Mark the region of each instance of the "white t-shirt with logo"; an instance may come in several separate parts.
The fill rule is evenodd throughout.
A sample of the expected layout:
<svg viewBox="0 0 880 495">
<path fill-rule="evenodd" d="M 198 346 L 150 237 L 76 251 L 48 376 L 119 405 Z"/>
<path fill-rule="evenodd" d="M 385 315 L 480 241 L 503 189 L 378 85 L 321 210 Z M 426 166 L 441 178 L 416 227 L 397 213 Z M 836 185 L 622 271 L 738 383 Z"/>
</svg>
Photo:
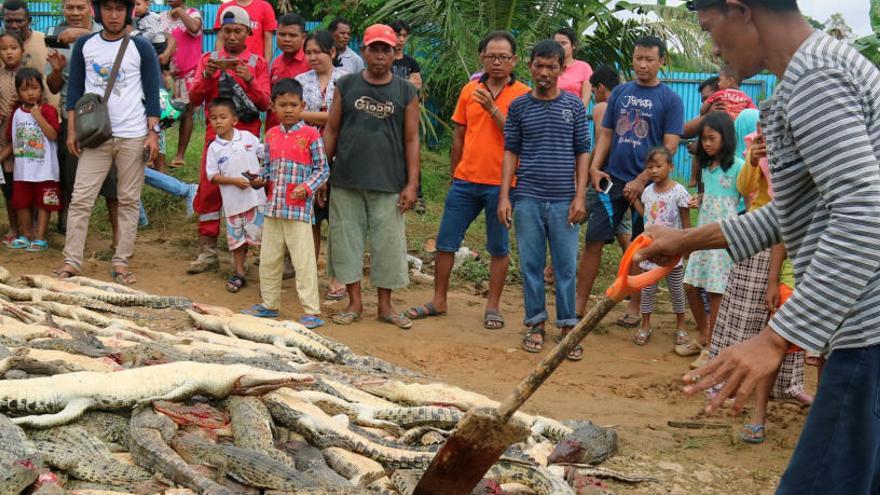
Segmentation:
<svg viewBox="0 0 880 495">
<path fill-rule="evenodd" d="M 218 136 L 209 146 L 206 158 L 206 175 L 209 180 L 218 175 L 233 178 L 243 178 L 242 172 L 259 174 L 261 170 L 260 162 L 264 157 L 264 146 L 257 137 L 247 131 L 235 129 L 231 140 L 226 140 Z M 236 215 L 266 204 L 267 198 L 263 188 L 257 189 L 250 188 L 240 189 L 236 186 L 223 184 L 219 186 L 223 203 L 224 212 L 228 216 Z"/>
<path fill-rule="evenodd" d="M 32 182 L 59 181 L 59 166 L 57 150 L 57 143 L 47 138 L 33 115 L 19 107 L 14 113 L 11 121 L 10 128 L 14 160 L 14 181 L 25 182 Z M 52 119 L 57 123 L 57 114 L 49 105 L 43 104 L 42 108 L 44 117 L 48 112 L 47 120 Z"/>
</svg>

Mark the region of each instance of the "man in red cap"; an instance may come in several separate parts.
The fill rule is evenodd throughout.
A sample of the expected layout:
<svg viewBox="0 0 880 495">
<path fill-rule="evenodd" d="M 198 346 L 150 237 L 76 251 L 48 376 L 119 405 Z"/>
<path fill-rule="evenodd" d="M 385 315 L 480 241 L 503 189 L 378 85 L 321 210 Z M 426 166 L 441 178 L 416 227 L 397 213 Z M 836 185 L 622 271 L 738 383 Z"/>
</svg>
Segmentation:
<svg viewBox="0 0 880 495">
<path fill-rule="evenodd" d="M 345 325 L 359 320 L 363 311 L 361 280 L 363 276 L 363 257 L 368 241 L 371 259 L 370 281 L 378 291 L 378 319 L 406 330 L 412 326 L 410 319 L 394 310 L 391 301 L 391 290 L 407 287 L 408 283 L 404 213 L 415 203 L 418 184 L 420 156 L 419 143 L 419 107 L 416 88 L 409 82 L 393 76 L 391 69 L 395 56 L 396 34 L 388 25 L 374 24 L 365 30 L 363 54 L 367 66 L 364 71 L 344 76 L 337 81 L 324 138 L 328 158 L 335 158 L 331 179 L 333 193 L 330 198 L 330 261 L 334 275 L 346 286 L 349 297 L 349 307 L 332 318 L 335 323 Z"/>
<path fill-rule="evenodd" d="M 219 234 L 222 203 L 219 186 L 206 179 L 205 160 L 207 148 L 216 136 L 208 115 L 208 103 L 221 95 L 233 98 L 238 116 L 237 128 L 259 136 L 262 123 L 258 114 L 268 109 L 270 102 L 269 68 L 265 58 L 246 49 L 246 40 L 251 31 L 248 13 L 241 7 L 234 5 L 225 9 L 220 16 L 219 23 L 221 27 L 219 36 L 223 44 L 221 50 L 204 54 L 199 62 L 190 93 L 190 102 L 194 107 L 205 104 L 206 117 L 205 146 L 202 157 L 199 187 L 194 203 L 194 209 L 199 215 L 200 255 L 190 265 L 188 272 L 192 274 L 214 269 L 218 266 L 216 242 Z"/>
</svg>

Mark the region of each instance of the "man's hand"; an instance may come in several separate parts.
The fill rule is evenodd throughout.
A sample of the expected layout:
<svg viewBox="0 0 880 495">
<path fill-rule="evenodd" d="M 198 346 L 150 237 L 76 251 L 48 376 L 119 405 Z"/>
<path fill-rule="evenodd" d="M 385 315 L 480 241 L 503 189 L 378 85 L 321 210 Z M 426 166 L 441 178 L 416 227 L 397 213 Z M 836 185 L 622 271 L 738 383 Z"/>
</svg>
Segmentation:
<svg viewBox="0 0 880 495">
<path fill-rule="evenodd" d="M 577 225 L 581 224 L 585 219 L 586 215 L 585 198 L 581 195 L 576 195 L 571 204 L 569 209 L 568 220 L 570 224 Z"/>
<path fill-rule="evenodd" d="M 58 73 L 62 72 L 67 63 L 66 57 L 60 53 L 56 50 L 51 50 L 48 55 L 48 61 L 54 72 Z"/>
<path fill-rule="evenodd" d="M 589 174 L 590 183 L 596 192 L 601 192 L 602 190 L 600 184 L 602 180 L 606 180 L 611 181 L 610 176 L 606 173 L 600 170 L 590 170 L 590 176 Z"/>
<path fill-rule="evenodd" d="M 234 70 L 235 74 L 244 81 L 248 83 L 252 80 L 254 76 L 250 71 L 249 67 L 243 61 L 239 60 Z"/>
<path fill-rule="evenodd" d="M 726 105 L 723 101 L 717 100 L 711 104 L 708 111 L 711 112 L 727 112 Z"/>
<path fill-rule="evenodd" d="M 407 185 L 401 192 L 399 196 L 399 200 L 397 206 L 401 214 L 412 208 L 416 201 L 417 197 L 417 185 Z"/>
<path fill-rule="evenodd" d="M 315 193 L 315 201 L 318 206 L 322 208 L 326 206 L 327 202 L 327 195 L 328 187 L 327 183 L 322 184 Z"/>
<path fill-rule="evenodd" d="M 174 8 L 169 11 L 169 16 L 173 19 L 177 19 L 184 15 L 186 11 L 183 6 L 179 6 L 179 7 Z"/>
<path fill-rule="evenodd" d="M 763 135 L 764 134 L 759 134 L 754 140 L 750 149 L 750 165 L 757 167 L 759 164 L 760 159 L 767 157 L 766 140 Z"/>
<path fill-rule="evenodd" d="M 484 88 L 478 87 L 472 94 L 475 100 L 489 113 L 493 113 L 493 110 L 497 111 L 497 108 L 490 92 Z"/>
<path fill-rule="evenodd" d="M 508 229 L 510 229 L 512 225 L 512 206 L 510 202 L 509 197 L 500 195 L 497 208 L 497 215 L 500 222 Z"/>
<path fill-rule="evenodd" d="M 686 385 L 683 390 L 688 396 L 721 383 L 725 384 L 705 408 L 705 413 L 711 413 L 717 410 L 727 398 L 735 398 L 732 413 L 738 415 L 760 381 L 772 379 L 778 371 L 788 347 L 788 342 L 768 327 L 754 337 L 742 343 L 725 349 L 716 357 L 703 366 L 684 375 L 683 380 Z"/>
<path fill-rule="evenodd" d="M 678 258 L 688 256 L 691 252 L 685 248 L 684 240 L 686 235 L 686 231 L 667 227 L 659 225 L 652 225 L 645 230 L 644 235 L 648 236 L 652 241 L 650 245 L 638 251 L 634 257 L 634 264 L 646 260 L 659 265 L 667 266 L 677 262 Z"/>
<path fill-rule="evenodd" d="M 631 203 L 641 198 L 642 193 L 645 187 L 645 183 L 637 178 L 625 184 L 623 193 L 626 199 Z"/>
<path fill-rule="evenodd" d="M 170 60 L 171 56 L 165 52 L 164 52 L 158 55 L 158 57 L 159 63 L 164 66 L 168 64 Z"/>
<path fill-rule="evenodd" d="M 144 146 L 144 149 L 148 150 L 149 154 L 149 158 L 146 162 L 155 162 L 158 156 L 159 147 L 158 140 L 158 134 L 150 130 L 148 133 Z"/>
<path fill-rule="evenodd" d="M 215 60 L 209 58 L 205 65 L 204 73 L 204 77 L 208 78 L 212 78 L 222 69 Z"/>
<path fill-rule="evenodd" d="M 71 129 L 67 133 L 67 137 L 66 144 L 68 149 L 71 154 L 77 157 L 80 157 L 81 151 L 77 140 L 76 139 L 75 132 L 71 124 Z"/>
</svg>

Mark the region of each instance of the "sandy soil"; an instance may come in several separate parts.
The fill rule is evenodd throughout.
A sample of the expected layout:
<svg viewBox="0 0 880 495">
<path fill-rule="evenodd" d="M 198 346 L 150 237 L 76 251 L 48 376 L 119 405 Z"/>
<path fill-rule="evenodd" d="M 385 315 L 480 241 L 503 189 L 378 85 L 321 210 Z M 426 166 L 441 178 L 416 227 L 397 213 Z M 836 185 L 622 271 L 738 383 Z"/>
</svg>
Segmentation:
<svg viewBox="0 0 880 495">
<path fill-rule="evenodd" d="M 562 419 L 589 419 L 600 425 L 613 426 L 621 436 L 620 453 L 603 465 L 626 473 L 652 475 L 658 482 L 629 485 L 608 481 L 606 485 L 612 493 L 771 493 L 798 438 L 807 411 L 789 403 L 772 403 L 766 443 L 758 446 L 743 444 L 738 438 L 740 419 L 727 417 L 701 418 L 702 397 L 685 397 L 679 390 L 679 380 L 690 360 L 671 353 L 673 322 L 665 296 L 659 308 L 655 335 L 648 345 L 640 349 L 629 342 L 629 331 L 612 324 L 623 309 L 620 305 L 599 329 L 585 340 L 585 358 L 579 363 L 566 362 L 526 404 L 526 410 Z M 412 330 L 404 332 L 375 320 L 375 293 L 369 292 L 363 321 L 347 328 L 327 323 L 322 332 L 351 346 L 356 352 L 367 353 L 422 372 L 430 378 L 480 392 L 499 400 L 547 353 L 532 355 L 520 350 L 522 306 L 519 288 L 508 288 L 502 301 L 507 327 L 493 332 L 482 328 L 483 298 L 462 287 L 450 295 L 451 314 L 417 322 Z M 219 272 L 190 276 L 184 272 L 194 252 L 191 239 L 170 237 L 168 231 L 150 230 L 141 235 L 131 267 L 138 277 L 137 288 L 159 294 L 188 296 L 196 301 L 242 309 L 260 300 L 256 266 L 251 268 L 251 283 L 235 296 L 224 291 L 224 277 L 230 273 L 228 259 Z M 60 265 L 62 237 L 54 236 L 50 252 L 38 254 L 0 250 L 0 263 L 15 273 L 49 273 Z M 84 275 L 109 280 L 109 240 L 90 238 Z M 418 286 L 395 293 L 394 300 L 398 310 L 430 300 L 431 287 Z M 667 427 L 668 420 L 729 422 L 729 429 L 695 430 Z M 285 319 L 300 316 L 292 281 L 286 281 L 283 298 Z M 815 390 L 815 369 L 807 369 L 808 390 Z M 345 307 L 340 303 L 326 307 L 327 316 Z M 557 330 L 548 328 L 548 336 L 554 336 Z"/>
</svg>

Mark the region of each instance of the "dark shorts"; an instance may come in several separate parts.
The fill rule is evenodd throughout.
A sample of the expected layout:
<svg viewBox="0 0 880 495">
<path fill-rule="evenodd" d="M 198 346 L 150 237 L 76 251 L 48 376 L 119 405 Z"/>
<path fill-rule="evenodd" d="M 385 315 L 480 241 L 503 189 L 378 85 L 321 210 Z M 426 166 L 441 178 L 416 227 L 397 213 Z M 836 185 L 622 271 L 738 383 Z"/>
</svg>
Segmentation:
<svg viewBox="0 0 880 495">
<path fill-rule="evenodd" d="M 34 182 L 14 181 L 11 205 L 13 209 L 27 209 L 34 207 L 49 211 L 58 211 L 62 209 L 59 183 L 54 181 Z"/>
<path fill-rule="evenodd" d="M 444 252 L 456 252 L 460 247 L 468 228 L 481 212 L 485 211 L 487 239 L 486 244 L 486 249 L 491 256 L 505 256 L 509 254 L 509 232 L 500 222 L 497 217 L 498 198 L 500 190 L 500 186 L 478 184 L 455 179 L 447 194 L 436 244 L 439 251 Z"/>
<path fill-rule="evenodd" d="M 609 243 L 614 242 L 619 227 L 627 214 L 632 214 L 632 225 L 631 238 L 634 239 L 644 231 L 644 223 L 642 217 L 635 210 L 623 194 L 623 190 L 626 183 L 618 179 L 613 179 L 613 185 L 611 191 L 607 194 L 600 193 L 595 195 L 592 203 L 588 206 L 589 212 L 585 242 L 602 242 Z"/>
<path fill-rule="evenodd" d="M 319 226 L 323 221 L 329 221 L 330 190 L 330 189 L 328 185 L 326 199 L 323 208 L 317 204 L 317 201 L 313 202 L 313 216 L 312 214 L 313 222 L 312 220 L 313 225 Z"/>
<path fill-rule="evenodd" d="M 67 150 L 66 141 L 66 118 L 62 123 L 58 141 L 58 147 L 60 170 L 60 187 L 63 197 L 69 199 L 72 194 L 75 181 L 78 162 L 78 158 Z M 117 174 L 116 167 L 112 166 L 98 193 L 105 198 L 113 200 L 118 198 L 117 187 Z"/>
<path fill-rule="evenodd" d="M 2 190 L 4 198 L 8 207 L 11 208 L 11 202 L 13 193 L 13 189 L 14 175 L 12 171 L 8 172 L 4 170 L 3 172 L 4 182 L 2 186 Z"/>
</svg>

